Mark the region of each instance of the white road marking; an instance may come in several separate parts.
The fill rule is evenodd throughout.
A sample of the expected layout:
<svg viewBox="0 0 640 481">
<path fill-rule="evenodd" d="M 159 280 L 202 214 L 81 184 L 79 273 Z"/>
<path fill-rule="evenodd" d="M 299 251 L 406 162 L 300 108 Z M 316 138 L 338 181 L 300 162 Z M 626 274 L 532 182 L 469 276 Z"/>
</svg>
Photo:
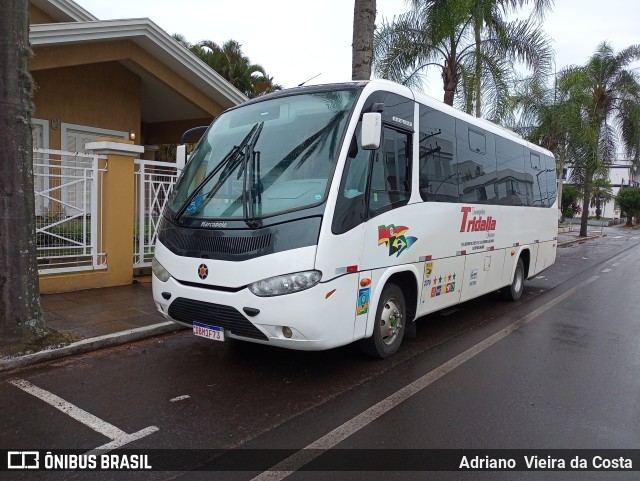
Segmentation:
<svg viewBox="0 0 640 481">
<path fill-rule="evenodd" d="M 600 272 L 605 273 L 609 272 L 613 269 L 608 268 L 606 269 L 604 269 Z"/>
<path fill-rule="evenodd" d="M 151 426 L 132 434 L 127 433 L 107 422 L 50 392 L 36 386 L 24 379 L 15 379 L 8 381 L 18 388 L 34 396 L 52 406 L 88 427 L 113 441 L 97 449 L 112 450 L 148 435 L 159 430 L 157 426 Z"/>
<path fill-rule="evenodd" d="M 170 402 L 176 402 L 181 401 L 187 399 L 191 398 L 190 397 L 189 395 L 183 395 L 170 399 Z"/>
<path fill-rule="evenodd" d="M 598 276 L 593 276 L 511 324 L 503 329 L 475 345 L 458 355 L 359 414 L 327 434 L 266 471 L 253 478 L 251 481 L 280 481 L 301 468 L 335 446 L 397 406 L 469 360 L 525 325 L 529 322 L 591 283 L 598 279 Z"/>
<path fill-rule="evenodd" d="M 632 240 L 636 240 L 640 239 L 640 237 L 636 236 L 634 236 L 633 238 L 632 236 Z"/>
<path fill-rule="evenodd" d="M 621 263 L 617 262 L 613 264 L 612 263 L 612 267 L 616 267 L 620 265 L 620 264 Z"/>
<path fill-rule="evenodd" d="M 536 276 L 536 279 L 543 279 L 546 277 L 543 275 L 538 275 L 540 276 Z"/>
<path fill-rule="evenodd" d="M 614 236 L 613 239 L 620 239 L 626 237 L 624 236 Z"/>
<path fill-rule="evenodd" d="M 125 434 L 125 436 L 118 438 L 95 449 L 88 452 L 87 454 L 103 454 L 107 452 L 112 450 L 117 449 L 127 444 L 142 438 L 159 430 L 159 428 L 155 426 L 150 426 L 132 434 Z"/>
</svg>

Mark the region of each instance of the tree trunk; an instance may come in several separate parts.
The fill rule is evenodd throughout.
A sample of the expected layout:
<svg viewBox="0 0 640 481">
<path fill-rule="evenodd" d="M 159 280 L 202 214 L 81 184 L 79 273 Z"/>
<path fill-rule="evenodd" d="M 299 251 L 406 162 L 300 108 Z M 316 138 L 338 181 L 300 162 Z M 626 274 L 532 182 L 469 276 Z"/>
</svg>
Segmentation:
<svg viewBox="0 0 640 481">
<path fill-rule="evenodd" d="M 563 160 L 559 160 L 557 163 L 556 173 L 557 181 L 557 200 L 560 211 L 560 222 L 565 223 L 564 211 L 562 203 L 563 180 L 563 176 L 564 164 Z"/>
<path fill-rule="evenodd" d="M 589 211 L 591 188 L 585 183 L 583 195 L 583 202 L 581 220 L 581 224 L 579 236 L 582 237 L 587 237 L 587 231 Z"/>
<path fill-rule="evenodd" d="M 32 151 L 31 112 L 31 97 L 32 83 L 28 68 L 30 52 L 29 43 L 28 0 L 4 0 L 0 19 L 0 137 L 0 217 L 0 344 L 4 345 L 35 340 L 45 334 L 40 301 L 36 254 Z"/>
<path fill-rule="evenodd" d="M 353 29 L 352 56 L 352 80 L 369 80 L 371 76 L 371 72 L 373 43 L 373 37 L 375 25 L 376 7 L 376 0 L 355 0 L 354 8 Z"/>
<path fill-rule="evenodd" d="M 480 50 L 481 46 L 481 22 L 480 24 L 476 18 L 474 28 L 476 51 L 475 80 L 474 79 L 475 101 L 475 116 L 479 119 L 481 116 L 481 77 L 482 71 L 481 58 L 481 54 Z"/>
<path fill-rule="evenodd" d="M 443 82 L 444 96 L 444 103 L 453 107 L 453 102 L 459 79 L 459 75 L 456 56 L 457 54 L 454 34 L 451 34 L 449 39 L 450 45 L 450 51 L 449 56 L 446 60 L 441 74 Z"/>
</svg>

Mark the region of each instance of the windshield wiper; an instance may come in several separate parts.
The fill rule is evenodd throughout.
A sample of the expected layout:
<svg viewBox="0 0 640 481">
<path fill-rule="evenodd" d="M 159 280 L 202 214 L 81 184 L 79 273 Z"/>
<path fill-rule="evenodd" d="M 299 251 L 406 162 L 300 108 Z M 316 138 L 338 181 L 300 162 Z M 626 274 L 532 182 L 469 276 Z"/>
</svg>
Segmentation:
<svg viewBox="0 0 640 481">
<path fill-rule="evenodd" d="M 263 124 L 255 124 L 243 139 L 239 145 L 232 148 L 212 171 L 202 180 L 179 208 L 174 218 L 175 222 L 178 222 L 181 217 L 196 197 L 202 188 L 225 166 L 235 160 L 239 153 L 242 152 L 252 138 L 254 133 Z"/>
<path fill-rule="evenodd" d="M 256 189 L 256 196 L 261 202 L 261 198 L 259 172 L 259 168 L 256 170 L 256 161 L 259 165 L 260 152 L 254 150 L 259 137 L 265 123 L 261 122 L 258 127 L 252 139 L 246 146 L 246 154 L 243 159 L 243 163 L 242 167 L 244 177 L 243 180 L 243 217 L 246 224 L 251 228 L 255 228 L 260 227 L 261 223 L 256 219 L 254 209 L 254 189 Z M 247 184 L 248 179 L 251 184 L 250 188 Z M 256 180 L 256 173 L 258 177 Z"/>
</svg>

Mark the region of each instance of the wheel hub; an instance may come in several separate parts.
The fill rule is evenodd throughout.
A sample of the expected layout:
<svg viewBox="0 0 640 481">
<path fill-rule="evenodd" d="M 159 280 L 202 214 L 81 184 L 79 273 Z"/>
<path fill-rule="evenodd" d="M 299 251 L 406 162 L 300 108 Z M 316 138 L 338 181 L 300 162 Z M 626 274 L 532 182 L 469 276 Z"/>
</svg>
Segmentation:
<svg viewBox="0 0 640 481">
<path fill-rule="evenodd" d="M 402 314 L 399 308 L 398 309 L 399 303 L 394 297 L 385 302 L 381 315 L 380 322 L 382 341 L 387 345 L 391 345 L 397 338 L 402 327 Z"/>
</svg>

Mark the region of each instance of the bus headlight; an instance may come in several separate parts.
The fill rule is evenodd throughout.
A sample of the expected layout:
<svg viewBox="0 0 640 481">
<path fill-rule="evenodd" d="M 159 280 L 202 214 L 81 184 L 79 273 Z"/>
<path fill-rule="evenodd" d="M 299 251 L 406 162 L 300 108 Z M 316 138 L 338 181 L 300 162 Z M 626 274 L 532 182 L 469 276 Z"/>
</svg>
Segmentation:
<svg viewBox="0 0 640 481">
<path fill-rule="evenodd" d="M 322 275 L 320 271 L 312 270 L 267 278 L 249 285 L 249 289 L 254 295 L 262 297 L 277 296 L 301 291 L 312 287 L 319 283 Z"/>
<path fill-rule="evenodd" d="M 160 264 L 154 256 L 152 260 L 152 272 L 160 281 L 164 282 L 168 281 L 171 276 L 167 270 Z"/>
</svg>

